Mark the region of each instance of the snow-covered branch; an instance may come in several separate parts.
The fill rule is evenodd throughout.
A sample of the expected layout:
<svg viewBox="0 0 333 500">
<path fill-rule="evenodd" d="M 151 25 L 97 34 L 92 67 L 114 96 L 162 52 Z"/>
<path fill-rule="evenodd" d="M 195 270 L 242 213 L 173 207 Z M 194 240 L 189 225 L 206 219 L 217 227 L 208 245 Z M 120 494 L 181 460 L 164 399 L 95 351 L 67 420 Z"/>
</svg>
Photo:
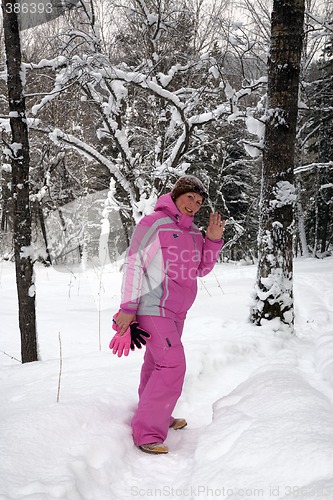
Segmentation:
<svg viewBox="0 0 333 500">
<path fill-rule="evenodd" d="M 296 168 L 295 168 L 294 172 L 295 174 L 299 174 L 310 171 L 316 169 L 326 169 L 333 168 L 333 161 L 328 161 L 330 162 L 321 163 L 323 162 L 312 163 L 307 165 L 303 165 Z"/>
<path fill-rule="evenodd" d="M 108 168 L 112 176 L 122 187 L 129 194 L 131 201 L 134 205 L 136 200 L 136 195 L 132 188 L 131 182 L 122 174 L 118 164 L 112 161 L 100 153 L 97 149 L 74 136 L 74 135 L 64 132 L 60 129 L 56 128 L 51 131 L 32 125 L 30 128 L 40 133 L 47 134 L 54 143 L 60 146 L 74 149 L 90 161 L 94 160 L 100 164 Z"/>
</svg>

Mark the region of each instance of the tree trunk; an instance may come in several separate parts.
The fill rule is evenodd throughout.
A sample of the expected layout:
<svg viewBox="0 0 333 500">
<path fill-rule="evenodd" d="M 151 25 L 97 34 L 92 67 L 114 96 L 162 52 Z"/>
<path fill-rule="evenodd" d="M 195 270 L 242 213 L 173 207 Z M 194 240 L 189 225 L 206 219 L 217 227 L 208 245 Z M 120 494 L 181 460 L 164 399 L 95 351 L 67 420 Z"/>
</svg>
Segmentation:
<svg viewBox="0 0 333 500">
<path fill-rule="evenodd" d="M 36 204 L 36 208 L 37 214 L 39 221 L 43 238 L 45 246 L 47 256 L 46 261 L 48 264 L 52 265 L 52 260 L 49 248 L 47 234 L 42 206 L 41 205 L 37 200 Z"/>
<path fill-rule="evenodd" d="M 11 193 L 9 188 L 8 187 L 8 183 L 9 179 L 7 179 L 8 175 L 7 172 L 2 180 L 1 178 L 1 193 L 2 197 L 1 202 L 2 200 L 1 214 L 0 231 L 2 232 L 6 232 L 8 231 L 9 221 L 9 217 L 11 202 Z"/>
<path fill-rule="evenodd" d="M 274 0 L 271 22 L 271 48 L 268 63 L 268 97 L 263 160 L 262 186 L 260 208 L 260 226 L 258 239 L 259 255 L 255 302 L 251 311 L 251 319 L 256 325 L 261 325 L 263 320 L 278 319 L 292 329 L 294 319 L 293 296 L 293 212 L 296 196 L 294 185 L 294 159 L 300 65 L 302 46 L 304 15 L 304 0 Z"/>
<path fill-rule="evenodd" d="M 308 258 L 309 256 L 309 252 L 308 247 L 305 227 L 304 214 L 301 199 L 300 200 L 301 185 L 299 181 L 297 187 L 298 195 L 298 199 L 296 204 L 297 208 L 296 207 L 297 213 L 297 227 L 299 238 L 300 247 L 302 256 Z"/>
<path fill-rule="evenodd" d="M 319 195 L 319 170 L 320 169 L 316 168 L 315 181 L 315 188 L 314 203 L 314 207 L 313 234 L 314 232 L 313 243 L 312 255 L 315 259 L 317 252 L 318 242 L 319 220 L 319 199 L 318 201 Z"/>
<path fill-rule="evenodd" d="M 330 217 L 330 204 L 326 203 L 324 207 L 323 213 L 322 230 L 321 249 L 321 253 L 324 254 L 328 248 L 327 245 L 328 232 L 328 228 Z"/>
<path fill-rule="evenodd" d="M 10 122 L 12 137 L 12 143 L 7 145 L 7 152 L 11 159 L 12 169 L 12 178 L 14 234 L 14 246 L 19 314 L 19 324 L 21 336 L 21 354 L 23 363 L 37 360 L 36 316 L 35 311 L 35 293 L 33 263 L 31 248 L 31 219 L 29 197 L 29 146 L 25 107 L 25 101 L 21 76 L 21 60 L 20 37 L 17 15 L 14 11 L 14 6 L 17 5 L 17 0 L 7 0 L 2 3 L 5 44 L 7 64 L 7 82 L 9 102 Z"/>
</svg>

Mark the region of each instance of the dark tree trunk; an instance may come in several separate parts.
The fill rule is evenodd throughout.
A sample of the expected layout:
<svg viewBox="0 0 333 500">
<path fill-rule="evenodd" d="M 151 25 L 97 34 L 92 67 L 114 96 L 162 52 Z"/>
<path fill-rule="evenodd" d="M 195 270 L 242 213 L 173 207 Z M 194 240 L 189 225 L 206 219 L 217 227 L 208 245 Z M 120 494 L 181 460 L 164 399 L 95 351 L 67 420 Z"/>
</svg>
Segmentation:
<svg viewBox="0 0 333 500">
<path fill-rule="evenodd" d="M 322 225 L 323 225 L 322 229 L 321 248 L 321 253 L 325 253 L 327 249 L 328 228 L 330 219 L 330 205 L 331 204 L 327 203 L 324 205 L 323 216 L 323 221 Z"/>
<path fill-rule="evenodd" d="M 7 81 L 11 130 L 12 136 L 12 143 L 7 145 L 12 166 L 12 181 L 14 233 L 14 246 L 19 314 L 19 324 L 21 336 L 21 354 L 23 363 L 38 360 L 37 347 L 35 301 L 35 292 L 33 266 L 33 259 L 31 251 L 31 220 L 29 196 L 29 146 L 25 107 L 25 101 L 21 76 L 21 60 L 20 35 L 17 16 L 14 10 L 15 0 L 7 0 L 2 3 L 4 32 L 7 66 Z"/>
<path fill-rule="evenodd" d="M 293 211 L 296 198 L 294 184 L 294 159 L 300 66 L 302 47 L 304 16 L 304 0 L 274 0 L 271 22 L 271 48 L 268 63 L 268 93 L 267 116 L 263 157 L 263 168 L 260 210 L 259 249 L 259 257 L 255 304 L 252 309 L 251 318 L 258 325 L 262 324 L 262 320 L 278 319 L 292 328 L 294 318 L 293 299 Z"/>
<path fill-rule="evenodd" d="M 0 231 L 3 232 L 7 232 L 9 229 L 9 225 L 11 206 L 11 193 L 9 188 L 8 187 L 9 178 L 6 177 L 10 174 L 4 173 L 4 177 L 2 180 L 1 184 L 2 204 L 2 209 L 0 227 Z"/>
<path fill-rule="evenodd" d="M 36 205 L 37 214 L 39 221 L 40 225 L 45 246 L 47 257 L 46 262 L 51 265 L 52 264 L 52 260 L 48 244 L 47 232 L 46 229 L 44 216 L 43 212 L 42 207 L 38 201 L 37 200 Z"/>
</svg>

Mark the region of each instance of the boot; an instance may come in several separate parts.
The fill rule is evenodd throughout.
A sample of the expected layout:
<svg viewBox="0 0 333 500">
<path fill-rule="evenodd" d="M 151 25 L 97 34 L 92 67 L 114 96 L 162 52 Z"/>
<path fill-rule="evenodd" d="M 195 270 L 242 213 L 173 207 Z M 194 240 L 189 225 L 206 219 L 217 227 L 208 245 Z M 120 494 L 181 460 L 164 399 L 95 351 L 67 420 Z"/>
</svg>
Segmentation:
<svg viewBox="0 0 333 500">
<path fill-rule="evenodd" d="M 152 454 L 164 454 L 168 453 L 168 447 L 163 443 L 154 442 L 154 443 L 143 444 L 143 445 L 138 446 L 139 449 L 144 452 Z"/>
<path fill-rule="evenodd" d="M 187 424 L 186 420 L 182 418 L 178 418 L 180 419 L 174 419 L 171 425 L 170 424 L 170 428 L 173 428 L 175 430 L 179 430 L 184 428 Z"/>
</svg>

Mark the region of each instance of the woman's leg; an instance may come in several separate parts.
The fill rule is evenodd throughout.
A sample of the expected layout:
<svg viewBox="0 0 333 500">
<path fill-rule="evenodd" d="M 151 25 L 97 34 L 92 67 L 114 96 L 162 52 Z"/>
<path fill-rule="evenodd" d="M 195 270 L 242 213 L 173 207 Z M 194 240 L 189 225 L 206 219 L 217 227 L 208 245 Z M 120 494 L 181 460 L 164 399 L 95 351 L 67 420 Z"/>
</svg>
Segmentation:
<svg viewBox="0 0 333 500">
<path fill-rule="evenodd" d="M 171 414 L 182 390 L 186 366 L 184 351 L 181 341 L 181 337 L 184 321 L 176 321 L 171 319 L 152 316 L 138 316 L 139 325 L 152 335 L 147 343 L 145 359 L 141 374 L 139 393 L 140 397 L 137 410 L 132 420 L 133 439 L 136 445 L 140 445 L 155 442 L 164 442 L 172 419 Z"/>
<path fill-rule="evenodd" d="M 138 390 L 139 398 L 140 398 L 143 391 L 155 367 L 155 363 L 150 349 L 145 349 L 144 361 L 141 370 L 140 378 L 140 382 Z M 181 338 L 183 330 L 184 324 L 184 319 L 180 320 L 176 320 L 175 322 L 178 333 L 180 338 Z M 142 323 L 148 320 L 144 318 L 150 318 L 143 316 L 137 316 L 140 326 L 142 326 Z M 151 322 L 153 325 L 153 330 L 156 329 L 154 324 L 155 320 L 154 317 Z M 171 424 L 174 418 L 171 418 L 170 426 Z M 158 332 L 155 333 L 158 335 Z"/>
<path fill-rule="evenodd" d="M 140 382 L 138 390 L 139 398 L 140 398 L 143 392 L 145 387 L 148 382 L 151 375 L 154 369 L 155 365 L 153 357 L 150 350 L 146 348 L 143 365 L 142 365 L 140 377 Z"/>
</svg>

